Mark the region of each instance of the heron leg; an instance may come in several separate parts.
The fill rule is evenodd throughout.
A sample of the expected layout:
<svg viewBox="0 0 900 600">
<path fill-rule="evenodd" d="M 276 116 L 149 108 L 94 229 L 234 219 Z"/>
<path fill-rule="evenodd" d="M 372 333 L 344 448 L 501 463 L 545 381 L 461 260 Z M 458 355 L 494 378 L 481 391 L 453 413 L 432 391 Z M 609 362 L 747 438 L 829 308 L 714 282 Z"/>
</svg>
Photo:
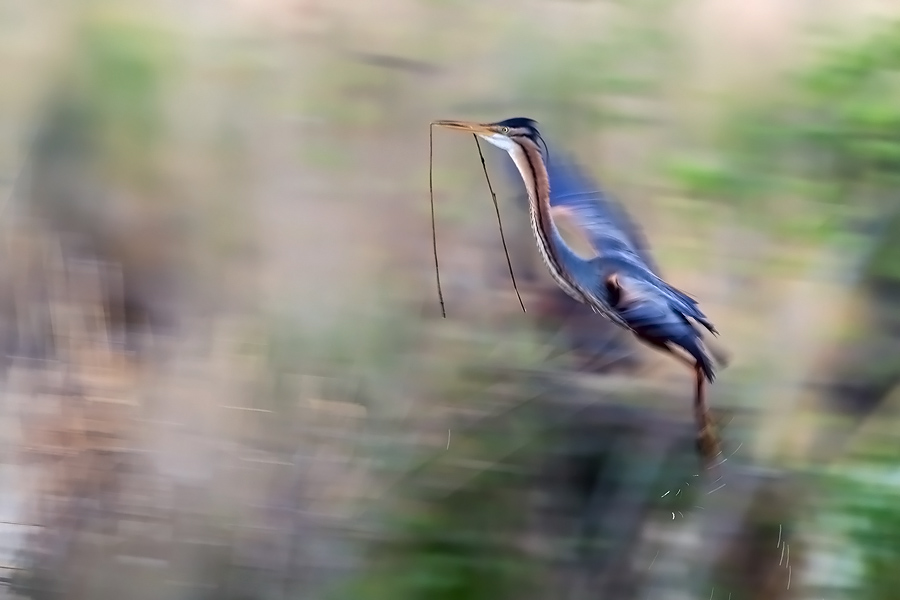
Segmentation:
<svg viewBox="0 0 900 600">
<path fill-rule="evenodd" d="M 695 395 L 694 410 L 697 429 L 697 448 L 707 469 L 711 469 L 714 461 L 721 455 L 721 448 L 708 407 L 705 395 L 706 381 L 702 369 L 696 363 L 693 367 L 695 374 Z"/>
<path fill-rule="evenodd" d="M 697 431 L 696 440 L 697 450 L 707 470 L 712 469 L 721 453 L 721 448 L 712 417 L 709 411 L 705 393 L 707 381 L 699 363 L 672 348 L 667 342 L 663 344 L 653 344 L 664 350 L 690 368 L 695 376 L 694 414 Z"/>
</svg>

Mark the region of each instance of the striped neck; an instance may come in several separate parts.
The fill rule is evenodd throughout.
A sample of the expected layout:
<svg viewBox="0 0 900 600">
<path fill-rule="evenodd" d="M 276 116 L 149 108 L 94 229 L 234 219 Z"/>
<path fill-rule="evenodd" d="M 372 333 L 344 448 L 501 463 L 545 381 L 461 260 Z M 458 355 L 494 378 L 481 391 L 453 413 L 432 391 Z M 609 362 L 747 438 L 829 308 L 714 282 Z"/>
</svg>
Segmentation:
<svg viewBox="0 0 900 600">
<path fill-rule="evenodd" d="M 509 152 L 523 179 L 529 199 L 531 224 L 540 253 L 553 278 L 563 291 L 580 302 L 585 303 L 586 298 L 570 275 L 571 269 L 587 263 L 571 249 L 562 237 L 550 214 L 550 188 L 548 174 L 538 146 L 529 138 L 518 138 L 516 144 Z"/>
</svg>

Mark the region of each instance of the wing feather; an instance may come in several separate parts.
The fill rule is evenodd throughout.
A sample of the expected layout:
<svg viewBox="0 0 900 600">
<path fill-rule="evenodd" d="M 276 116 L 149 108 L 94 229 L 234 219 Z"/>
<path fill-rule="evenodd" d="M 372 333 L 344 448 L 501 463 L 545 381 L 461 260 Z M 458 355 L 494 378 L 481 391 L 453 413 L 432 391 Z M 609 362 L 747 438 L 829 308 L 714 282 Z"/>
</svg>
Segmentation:
<svg viewBox="0 0 900 600">
<path fill-rule="evenodd" d="M 587 240 L 594 249 L 591 254 L 604 257 L 621 256 L 634 262 L 641 262 L 654 272 L 659 272 L 643 231 L 619 203 L 601 191 L 598 185 L 578 164 L 571 156 L 555 147 L 543 153 L 550 185 L 550 204 L 555 216 L 557 210 L 566 209 L 563 217 L 567 222 L 577 221 L 579 225 L 578 238 Z M 511 160 L 503 160 L 504 167 L 510 180 L 518 190 L 516 201 L 525 209 L 528 205 L 528 197 L 518 169 Z"/>
<path fill-rule="evenodd" d="M 589 230 L 584 227 L 583 223 L 569 207 L 563 206 L 555 206 L 550 209 L 551 216 L 564 240 L 569 244 L 574 252 L 585 260 L 590 260 L 599 256 L 598 250 L 594 246 L 591 239 Z"/>
<path fill-rule="evenodd" d="M 591 240 L 599 255 L 609 257 L 619 254 L 635 258 L 655 272 L 658 270 L 643 231 L 620 204 L 602 191 L 599 186 L 580 166 L 573 158 L 554 148 L 547 163 L 551 192 L 550 205 L 569 208 L 582 223 L 587 235 Z"/>
<path fill-rule="evenodd" d="M 694 306 L 687 305 L 677 295 L 670 293 L 671 287 L 660 288 L 654 280 L 645 279 L 643 275 L 635 276 L 617 273 L 616 282 L 619 294 L 619 301 L 615 306 L 615 310 L 639 338 L 658 346 L 674 345 L 683 349 L 696 360 L 710 381 L 714 379 L 714 367 L 706 348 L 702 345 L 700 333 L 688 318 L 695 319 L 714 332 L 705 316 Z"/>
</svg>

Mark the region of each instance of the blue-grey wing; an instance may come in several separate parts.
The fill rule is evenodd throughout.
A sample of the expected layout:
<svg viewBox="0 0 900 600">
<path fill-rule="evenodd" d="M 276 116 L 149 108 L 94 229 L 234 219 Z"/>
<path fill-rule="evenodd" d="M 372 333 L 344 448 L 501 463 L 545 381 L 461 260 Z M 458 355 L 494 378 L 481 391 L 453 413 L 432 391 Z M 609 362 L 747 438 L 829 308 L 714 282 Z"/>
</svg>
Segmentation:
<svg viewBox="0 0 900 600">
<path fill-rule="evenodd" d="M 669 294 L 668 290 L 659 288 L 654 282 L 640 278 L 636 279 L 625 276 L 618 279 L 621 297 L 616 306 L 616 311 L 640 339 L 661 347 L 678 347 L 692 356 L 709 381 L 715 380 L 715 370 L 711 359 L 701 341 L 700 333 L 683 311 L 686 306 L 679 299 Z"/>
<path fill-rule="evenodd" d="M 631 218 L 620 204 L 602 192 L 599 187 L 580 167 L 572 158 L 556 149 L 550 149 L 549 158 L 545 155 L 550 184 L 550 203 L 552 208 L 565 209 L 571 219 L 576 220 L 600 257 L 608 258 L 619 257 L 625 260 L 642 262 L 654 272 L 658 272 L 658 268 L 652 256 L 646 239 L 641 229 Z"/>
<path fill-rule="evenodd" d="M 683 334 L 687 328 L 691 328 L 690 324 L 683 318 L 679 311 L 674 310 L 667 296 L 660 293 L 656 287 L 646 281 L 619 276 L 618 280 L 621 290 L 622 299 L 617 304 L 616 309 L 631 327 L 645 336 L 657 340 L 670 340 Z"/>
<path fill-rule="evenodd" d="M 617 279 L 619 298 L 615 305 L 616 312 L 639 337 L 658 346 L 677 346 L 684 350 L 696 360 L 710 381 L 714 379 L 714 370 L 710 358 L 701 342 L 700 332 L 688 319 L 694 319 L 710 330 L 715 331 L 693 301 L 686 301 L 684 295 L 649 273 L 644 276 L 635 277 L 619 273 Z"/>
<path fill-rule="evenodd" d="M 644 233 L 620 204 L 602 192 L 599 187 L 581 168 L 572 157 L 558 149 L 548 147 L 543 153 L 548 172 L 550 187 L 550 203 L 552 208 L 562 209 L 570 220 L 575 220 L 600 256 L 635 256 L 654 272 L 659 274 L 659 269 L 653 257 Z M 528 198 L 520 173 L 512 160 L 502 160 L 507 176 L 519 192 L 515 196 L 516 203 L 524 209 L 528 208 Z"/>
</svg>

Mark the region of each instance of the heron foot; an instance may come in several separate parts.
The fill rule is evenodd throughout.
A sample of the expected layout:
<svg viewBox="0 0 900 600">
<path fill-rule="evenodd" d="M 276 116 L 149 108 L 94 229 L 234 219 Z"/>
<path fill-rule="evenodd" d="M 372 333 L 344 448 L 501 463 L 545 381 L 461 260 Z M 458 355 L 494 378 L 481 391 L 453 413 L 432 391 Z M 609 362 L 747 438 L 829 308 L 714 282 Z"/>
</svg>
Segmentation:
<svg viewBox="0 0 900 600">
<path fill-rule="evenodd" d="M 698 433 L 696 439 L 696 448 L 702 462 L 707 470 L 720 461 L 722 452 L 720 441 L 716 428 L 711 422 L 707 422 L 703 428 Z"/>
</svg>

